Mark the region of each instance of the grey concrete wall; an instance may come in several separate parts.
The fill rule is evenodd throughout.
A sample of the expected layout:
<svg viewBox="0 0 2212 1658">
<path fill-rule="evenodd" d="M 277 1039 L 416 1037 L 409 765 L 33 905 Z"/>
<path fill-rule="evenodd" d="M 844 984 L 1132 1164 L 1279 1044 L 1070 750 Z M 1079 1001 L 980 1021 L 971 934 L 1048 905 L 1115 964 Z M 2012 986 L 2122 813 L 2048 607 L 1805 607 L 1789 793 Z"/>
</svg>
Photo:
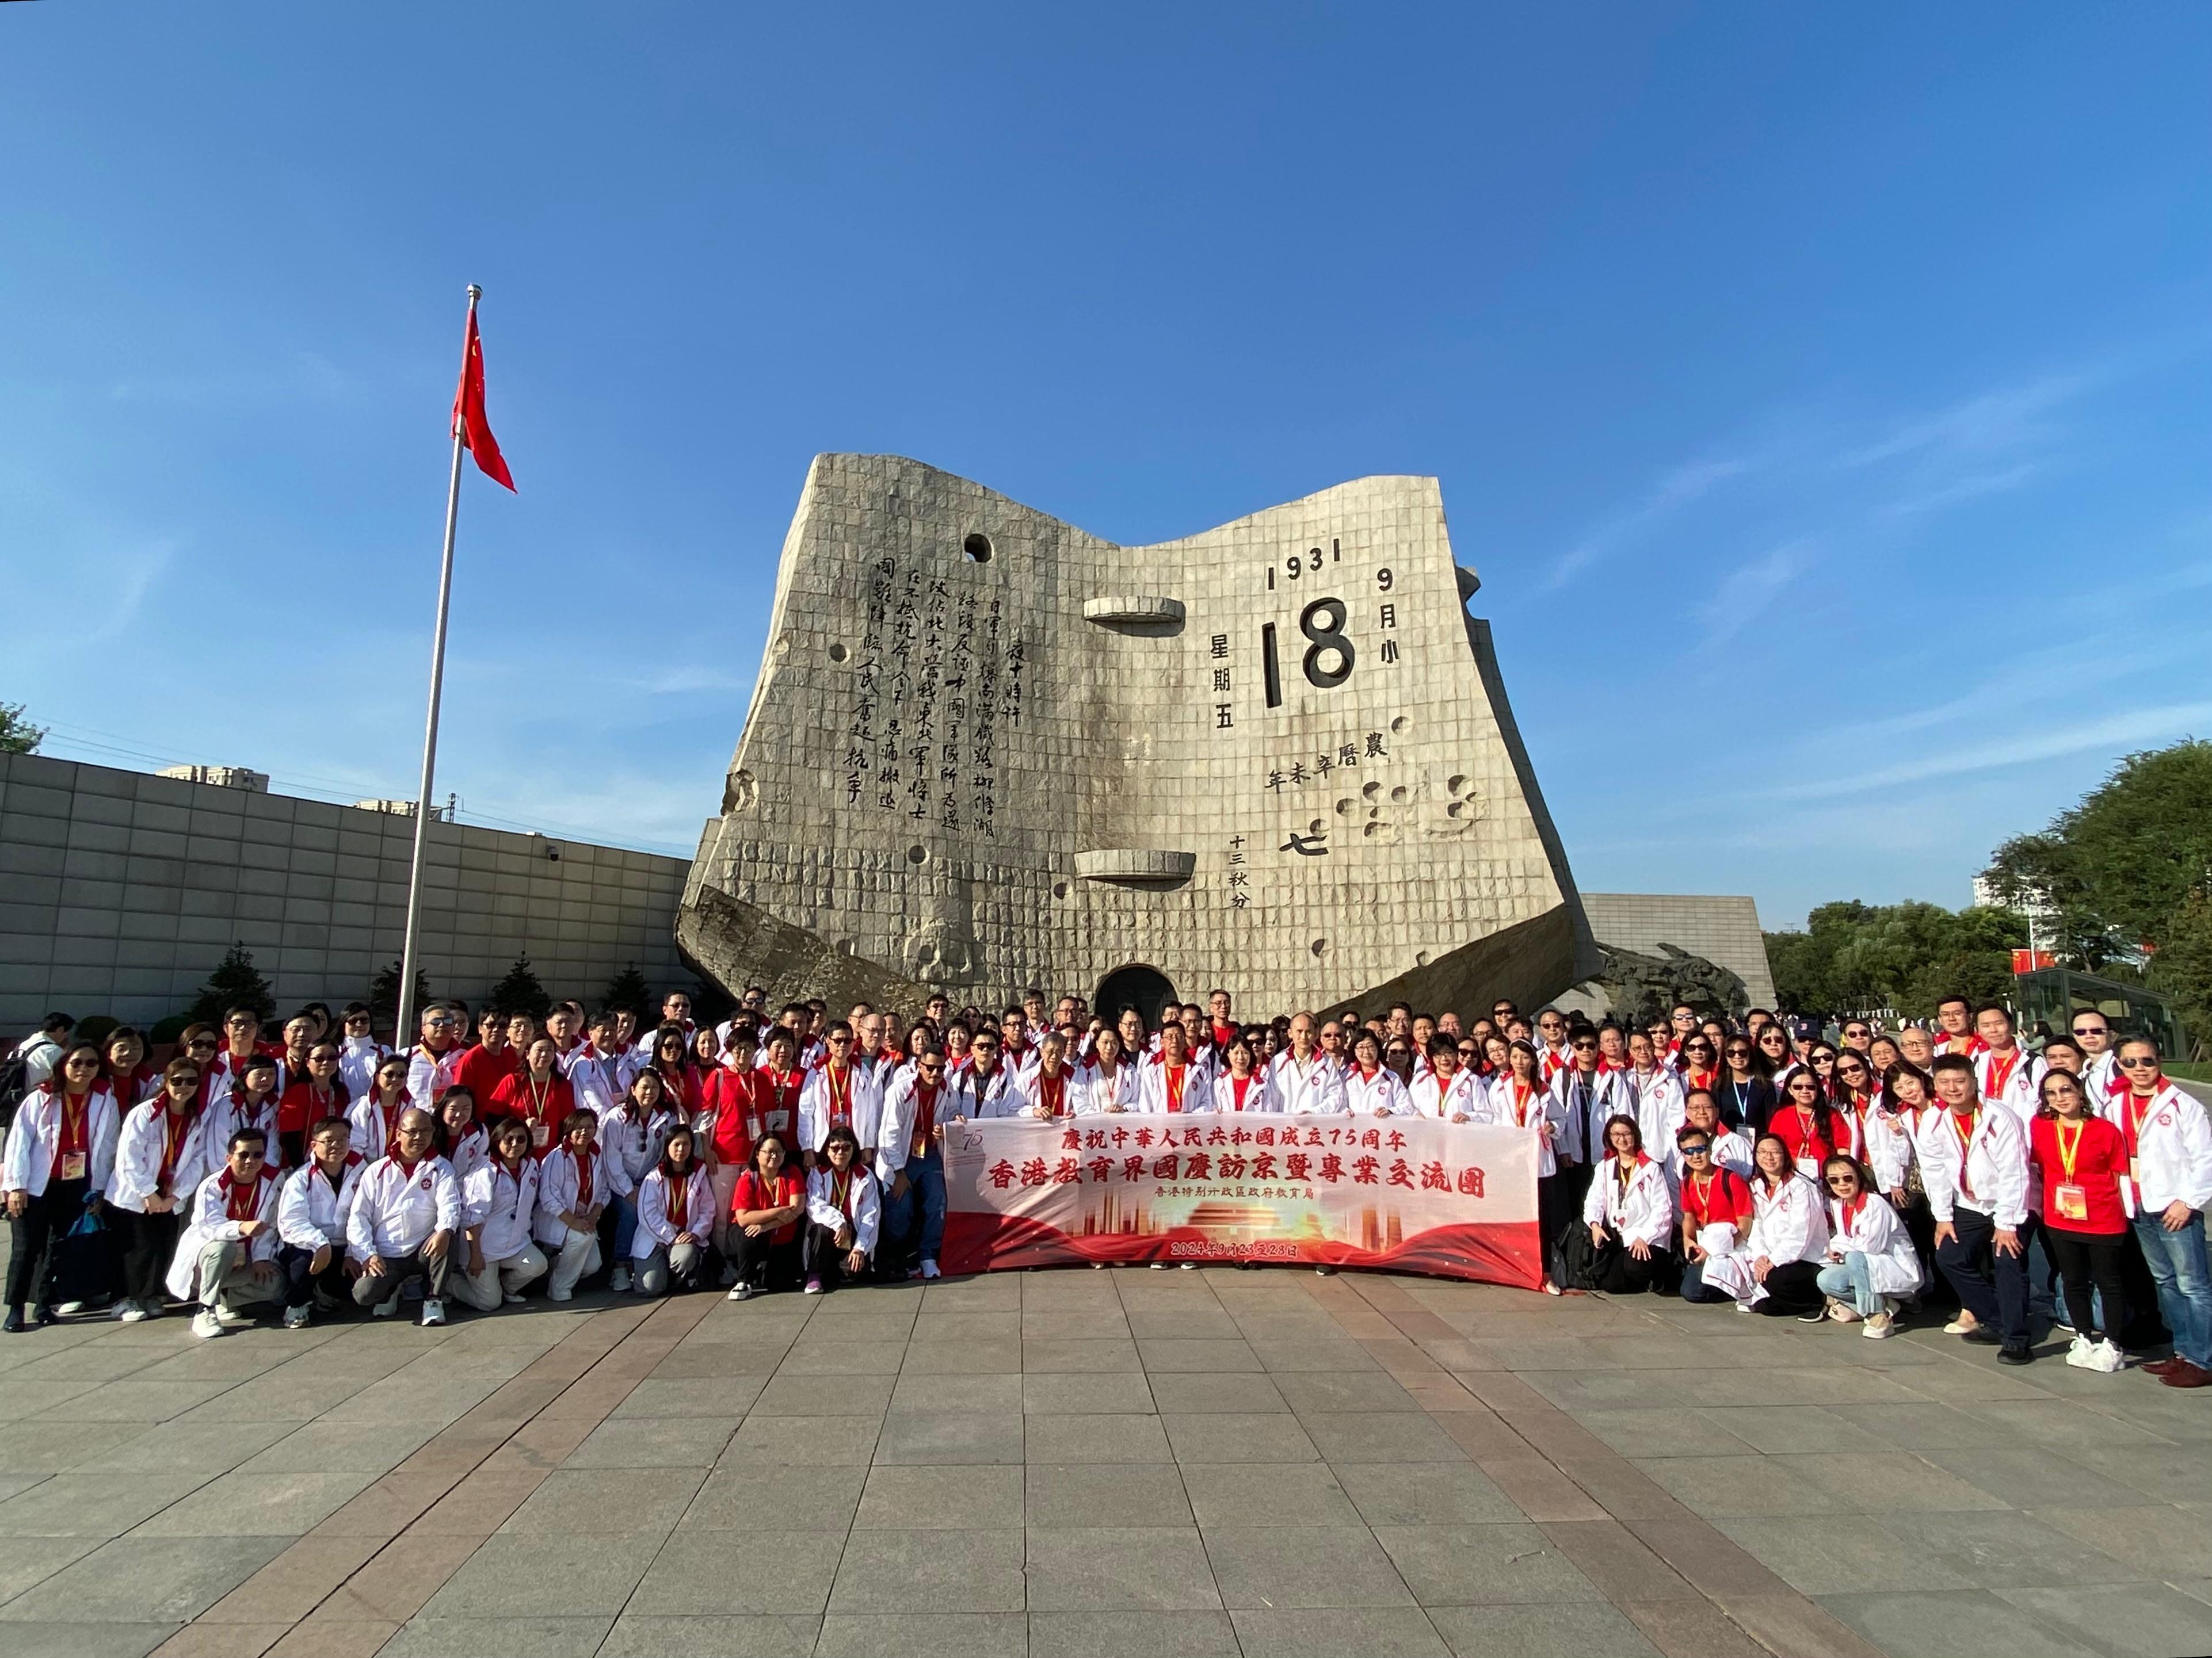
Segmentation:
<svg viewBox="0 0 2212 1658">
<path fill-rule="evenodd" d="M 0 1033 L 26 1030 L 50 1007 L 148 1021 L 182 1010 L 234 940 L 244 942 L 283 1007 L 317 997 L 334 1003 L 365 996 L 373 975 L 402 950 L 413 819 L 275 794 L 260 794 L 37 756 L 0 755 Z M 433 822 L 429 836 L 422 960 L 434 993 L 477 999 L 526 951 L 549 992 L 595 1000 L 616 973 L 634 963 L 655 987 L 691 985 L 672 940 L 675 916 L 688 866 L 684 859 L 486 829 Z"/>
<path fill-rule="evenodd" d="M 1753 899 L 1747 896 L 1659 895 L 1583 893 L 1581 897 L 1594 937 L 1601 944 L 1653 955 L 1664 942 L 1734 971 L 1743 979 L 1753 1006 L 1773 1006 L 1774 986 Z M 1580 985 L 1559 1005 L 1595 1013 L 1607 1005 L 1604 993 Z"/>
</svg>

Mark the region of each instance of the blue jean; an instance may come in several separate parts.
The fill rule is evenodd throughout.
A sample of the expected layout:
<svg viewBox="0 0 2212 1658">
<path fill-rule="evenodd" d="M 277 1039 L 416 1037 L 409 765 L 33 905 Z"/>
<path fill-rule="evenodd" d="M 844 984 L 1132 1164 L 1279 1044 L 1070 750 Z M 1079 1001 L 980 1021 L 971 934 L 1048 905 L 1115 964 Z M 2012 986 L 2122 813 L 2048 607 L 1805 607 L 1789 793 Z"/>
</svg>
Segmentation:
<svg viewBox="0 0 2212 1658">
<path fill-rule="evenodd" d="M 626 1269 L 631 1265 L 631 1250 L 637 1223 L 635 1196 L 611 1193 L 606 1202 L 606 1217 L 611 1218 L 611 1237 L 607 1259 Z"/>
<path fill-rule="evenodd" d="M 1682 1299 L 1691 1303 L 1716 1303 L 1728 1301 L 1733 1298 L 1723 1291 L 1706 1289 L 1703 1282 L 1703 1260 L 1684 1260 L 1680 1286 L 1680 1294 Z"/>
<path fill-rule="evenodd" d="M 1848 1251 L 1841 1263 L 1824 1266 L 1817 1276 L 1817 1284 L 1822 1293 L 1839 1301 L 1849 1301 L 1863 1317 L 1871 1317 L 1883 1310 L 1882 1302 L 1873 1288 L 1867 1258 L 1862 1251 Z"/>
<path fill-rule="evenodd" d="M 2208 1269 L 2207 1245 L 2202 1215 L 2196 1215 L 2179 1231 L 2166 1231 L 2157 1214 L 2137 1214 L 2132 1224 L 2155 1286 L 2161 1315 L 2171 1333 L 2175 1352 L 2199 1368 L 2212 1369 L 2212 1270 Z"/>
<path fill-rule="evenodd" d="M 908 1182 L 906 1193 L 888 1199 L 884 1231 L 886 1237 L 908 1238 L 917 1203 L 921 1212 L 919 1252 L 920 1259 L 935 1260 L 941 1248 L 948 1204 L 940 1151 L 934 1145 L 921 1157 L 909 1156 L 902 1169 Z"/>
</svg>

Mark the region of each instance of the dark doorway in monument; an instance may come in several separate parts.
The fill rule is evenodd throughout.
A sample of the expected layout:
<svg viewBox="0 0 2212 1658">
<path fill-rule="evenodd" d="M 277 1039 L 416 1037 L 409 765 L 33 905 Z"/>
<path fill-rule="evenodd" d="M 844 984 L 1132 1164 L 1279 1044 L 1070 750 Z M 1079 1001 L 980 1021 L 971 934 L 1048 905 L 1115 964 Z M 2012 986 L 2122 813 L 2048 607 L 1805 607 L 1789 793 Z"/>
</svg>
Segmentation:
<svg viewBox="0 0 2212 1658">
<path fill-rule="evenodd" d="M 1158 970 L 1144 964 L 1131 964 L 1109 974 L 1100 984 L 1092 1005 L 1099 1017 L 1109 1022 L 1116 1020 L 1124 1008 L 1133 1006 L 1139 1011 L 1148 1029 L 1158 1029 L 1163 1007 L 1174 995 L 1174 987 L 1167 977 Z"/>
</svg>

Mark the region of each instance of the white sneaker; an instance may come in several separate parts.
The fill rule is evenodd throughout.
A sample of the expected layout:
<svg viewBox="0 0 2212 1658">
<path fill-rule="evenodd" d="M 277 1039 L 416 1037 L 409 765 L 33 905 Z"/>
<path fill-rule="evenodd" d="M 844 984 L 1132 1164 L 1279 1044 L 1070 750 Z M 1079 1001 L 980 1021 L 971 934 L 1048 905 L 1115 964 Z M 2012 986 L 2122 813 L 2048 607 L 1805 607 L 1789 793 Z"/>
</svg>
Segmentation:
<svg viewBox="0 0 2212 1658">
<path fill-rule="evenodd" d="M 421 1323 L 423 1327 L 443 1326 L 447 1321 L 442 1301 L 434 1297 L 426 1297 L 422 1305 Z"/>
<path fill-rule="evenodd" d="M 1843 1323 L 1859 1321 L 1861 1315 L 1853 1306 L 1838 1300 L 1831 1300 L 1828 1309 L 1828 1317 L 1833 1321 Z"/>
<path fill-rule="evenodd" d="M 110 1319 L 118 1321 L 123 1321 L 127 1314 L 137 1305 L 136 1302 L 129 1298 L 121 1298 L 115 1303 L 110 1310 Z"/>
<path fill-rule="evenodd" d="M 938 1279 L 942 1276 L 938 1262 L 933 1258 L 926 1258 L 922 1260 L 921 1269 L 924 1280 Z"/>
<path fill-rule="evenodd" d="M 155 1316 L 155 1309 L 143 1303 L 132 1302 L 118 1315 L 123 1322 L 135 1323 L 146 1321 Z"/>
<path fill-rule="evenodd" d="M 191 1326 L 192 1335 L 199 1339 L 215 1339 L 225 1335 L 228 1332 L 213 1310 L 204 1309 L 194 1317 Z"/>
<path fill-rule="evenodd" d="M 1980 1327 L 1970 1314 L 1962 1313 L 1942 1327 L 1944 1334 L 1962 1335 Z"/>
<path fill-rule="evenodd" d="M 70 1316 L 83 1312 L 86 1309 L 87 1303 L 81 1300 L 61 1303 L 55 1309 L 58 1316 Z"/>
<path fill-rule="evenodd" d="M 609 1288 L 614 1292 L 619 1293 L 627 1291 L 632 1287 L 632 1275 L 628 1268 L 617 1266 L 611 1275 Z"/>
<path fill-rule="evenodd" d="M 223 1305 L 218 1305 L 216 1309 L 216 1316 L 226 1328 L 239 1328 L 252 1325 L 255 1321 L 252 1315 Z"/>
<path fill-rule="evenodd" d="M 311 1316 L 311 1310 L 307 1305 L 286 1308 L 283 1319 L 283 1327 L 289 1330 L 302 1329 L 308 1327 Z"/>
<path fill-rule="evenodd" d="M 547 1300 L 556 1303 L 566 1303 L 573 1299 L 574 1291 L 556 1287 L 547 1290 Z"/>
<path fill-rule="evenodd" d="M 1885 1309 L 1866 1318 L 1862 1333 L 1865 1338 L 1878 1339 L 1890 1338 L 1897 1333 L 1893 1314 Z"/>
<path fill-rule="evenodd" d="M 398 1291 L 396 1288 L 392 1294 L 384 1301 L 372 1304 L 372 1316 L 378 1318 L 391 1318 L 398 1311 L 400 1298 Z"/>
<path fill-rule="evenodd" d="M 732 1302 L 744 1302 L 751 1298 L 754 1293 L 754 1286 L 749 1283 L 739 1281 L 729 1291 L 726 1299 Z"/>
<path fill-rule="evenodd" d="M 523 1304 L 527 1298 L 519 1292 L 509 1291 L 503 1293 L 502 1304 L 508 1306 Z"/>
<path fill-rule="evenodd" d="M 1163 1271 L 1167 1269 L 1167 1263 L 1155 1260 L 1148 1263 L 1150 1270 Z"/>
</svg>

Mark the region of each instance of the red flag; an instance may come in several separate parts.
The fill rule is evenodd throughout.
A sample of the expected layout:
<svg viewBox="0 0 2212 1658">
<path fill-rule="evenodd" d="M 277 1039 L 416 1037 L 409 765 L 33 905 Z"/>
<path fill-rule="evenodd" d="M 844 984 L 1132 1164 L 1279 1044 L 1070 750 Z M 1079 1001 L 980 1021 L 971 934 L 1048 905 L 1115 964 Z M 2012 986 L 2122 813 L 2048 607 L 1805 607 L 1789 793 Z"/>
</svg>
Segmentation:
<svg viewBox="0 0 2212 1658">
<path fill-rule="evenodd" d="M 472 305 L 467 320 L 465 361 L 453 410 L 452 431 L 460 438 L 485 476 L 514 491 L 515 487 L 489 425 L 486 412 L 483 362 L 475 312 Z"/>
</svg>

